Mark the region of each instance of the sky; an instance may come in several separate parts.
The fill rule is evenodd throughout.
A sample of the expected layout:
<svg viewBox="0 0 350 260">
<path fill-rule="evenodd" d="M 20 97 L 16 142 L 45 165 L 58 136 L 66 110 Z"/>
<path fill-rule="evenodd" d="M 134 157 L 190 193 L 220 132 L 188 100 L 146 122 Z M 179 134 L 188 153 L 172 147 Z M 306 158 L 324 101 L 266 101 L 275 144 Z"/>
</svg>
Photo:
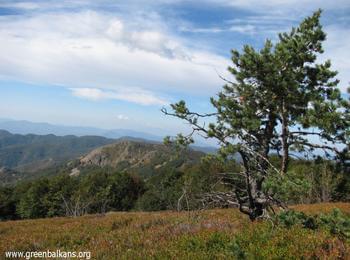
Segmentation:
<svg viewBox="0 0 350 260">
<path fill-rule="evenodd" d="M 319 8 L 324 9 L 321 20 L 328 38 L 324 45 L 325 52 L 319 60 L 331 59 L 333 68 L 338 70 L 339 86 L 343 93 L 350 84 L 350 0 L 325 1 L 321 0 L 204 0 L 200 1 L 180 0 L 142 0 L 114 1 L 110 0 L 12 1 L 0 0 L 0 118 L 7 118 L 64 125 L 131 129 L 160 135 L 173 134 L 188 130 L 188 126 L 180 121 L 163 115 L 159 109 L 179 100 L 185 100 L 192 110 L 203 112 L 213 111 L 208 98 L 216 95 L 225 84 L 219 76 L 228 77 L 227 68 L 230 64 L 230 49 L 241 50 L 244 44 L 248 44 L 260 49 L 267 38 L 275 41 L 279 32 L 287 31 Z"/>
</svg>

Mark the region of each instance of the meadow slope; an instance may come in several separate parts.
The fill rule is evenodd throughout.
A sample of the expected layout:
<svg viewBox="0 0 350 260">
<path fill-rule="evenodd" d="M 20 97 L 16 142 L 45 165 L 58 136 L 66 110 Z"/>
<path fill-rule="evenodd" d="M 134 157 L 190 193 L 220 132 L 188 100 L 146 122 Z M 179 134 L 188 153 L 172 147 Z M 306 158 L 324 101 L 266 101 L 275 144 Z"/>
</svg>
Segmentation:
<svg viewBox="0 0 350 260">
<path fill-rule="evenodd" d="M 323 229 L 315 231 L 295 226 L 291 229 L 274 227 L 269 222 L 257 222 L 253 224 L 235 209 L 219 209 L 196 212 L 127 212 L 111 212 L 105 215 L 89 215 L 77 218 L 58 218 L 0 222 L 0 259 L 4 257 L 5 251 L 40 251 L 61 249 L 67 251 L 91 251 L 92 259 L 223 259 L 252 258 L 264 259 L 279 258 L 288 259 L 292 258 L 335 259 L 348 259 L 350 255 L 350 245 L 347 240 L 332 235 Z M 339 208 L 346 213 L 350 214 L 350 203 L 328 203 L 326 204 L 305 205 L 295 206 L 296 209 L 315 214 L 323 212 L 328 212 L 334 208 Z"/>
</svg>

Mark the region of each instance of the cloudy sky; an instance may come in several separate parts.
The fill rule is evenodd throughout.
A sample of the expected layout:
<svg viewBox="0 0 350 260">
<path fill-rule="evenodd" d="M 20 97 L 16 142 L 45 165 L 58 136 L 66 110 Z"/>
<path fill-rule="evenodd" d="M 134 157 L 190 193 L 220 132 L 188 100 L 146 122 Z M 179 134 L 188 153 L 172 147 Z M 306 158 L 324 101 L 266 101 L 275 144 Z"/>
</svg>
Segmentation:
<svg viewBox="0 0 350 260">
<path fill-rule="evenodd" d="M 125 128 L 150 132 L 160 135 L 186 130 L 186 126 L 178 121 L 164 116 L 160 112 L 161 107 L 181 99 L 186 100 L 194 110 L 210 112 L 209 97 L 217 93 L 224 84 L 218 75 L 228 76 L 226 70 L 230 63 L 230 49 L 240 50 L 244 44 L 250 44 L 257 48 L 261 47 L 266 38 L 276 39 L 277 33 L 288 30 L 318 8 L 323 8 L 322 22 L 328 37 L 322 59 L 331 58 L 334 68 L 339 71 L 340 87 L 344 93 L 350 79 L 350 0 L 325 1 L 321 0 L 200 0 L 130 0 L 126 1 L 110 0 L 13 1 L 0 0 L 0 117 L 68 125 L 93 126 L 104 128 Z"/>
</svg>

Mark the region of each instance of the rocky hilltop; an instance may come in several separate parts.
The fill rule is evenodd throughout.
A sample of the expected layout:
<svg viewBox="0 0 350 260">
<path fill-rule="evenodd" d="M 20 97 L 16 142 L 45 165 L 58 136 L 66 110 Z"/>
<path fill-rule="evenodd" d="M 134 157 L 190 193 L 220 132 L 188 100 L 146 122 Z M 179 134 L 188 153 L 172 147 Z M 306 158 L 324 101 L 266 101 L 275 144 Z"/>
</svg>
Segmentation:
<svg viewBox="0 0 350 260">
<path fill-rule="evenodd" d="M 30 134 L 26 135 L 12 134 L 8 131 L 0 130 L 0 166 L 23 172 L 35 172 L 39 170 L 46 169 L 53 166 L 78 157 L 98 147 L 115 142 L 115 140 L 96 136 L 85 136 L 81 137 L 71 136 L 39 135 Z"/>
<path fill-rule="evenodd" d="M 189 149 L 180 153 L 176 151 L 172 148 L 159 143 L 143 142 L 127 140 L 122 140 L 112 144 L 106 145 L 95 149 L 86 155 L 80 158 L 79 162 L 80 167 L 89 166 L 108 167 L 115 168 L 119 170 L 134 169 L 153 169 L 157 169 L 170 164 L 177 167 L 180 167 L 197 162 L 205 154 L 201 152 Z"/>
</svg>

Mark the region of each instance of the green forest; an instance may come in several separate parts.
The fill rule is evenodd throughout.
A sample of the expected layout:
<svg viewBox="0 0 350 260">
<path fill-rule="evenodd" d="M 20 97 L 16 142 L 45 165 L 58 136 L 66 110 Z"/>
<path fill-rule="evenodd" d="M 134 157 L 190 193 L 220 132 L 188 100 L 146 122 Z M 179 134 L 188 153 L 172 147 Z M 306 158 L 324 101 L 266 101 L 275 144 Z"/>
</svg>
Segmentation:
<svg viewBox="0 0 350 260">
<path fill-rule="evenodd" d="M 221 183 L 221 173 L 228 170 L 239 169 L 239 164 L 235 162 L 222 162 L 211 156 L 207 156 L 198 164 L 182 170 L 172 167 L 166 168 L 156 172 L 151 177 L 143 178 L 133 173 L 117 172 L 110 168 L 88 168 L 79 176 L 72 177 L 67 174 L 62 173 L 57 176 L 44 177 L 31 181 L 24 181 L 13 185 L 0 188 L 0 215 L 2 220 L 51 217 L 60 216 L 80 216 L 86 214 L 103 214 L 110 211 L 148 211 L 171 210 L 191 210 L 208 209 L 218 207 L 233 207 L 227 201 L 206 199 L 203 195 L 215 192 L 225 192 L 230 190 L 230 186 Z M 342 201 L 350 201 L 350 182 L 348 172 L 334 162 L 318 158 L 314 160 L 291 160 L 289 170 L 282 180 L 271 179 L 264 188 L 272 190 L 277 198 L 289 205 Z M 280 161 L 276 155 L 274 163 L 277 167 Z"/>
</svg>

